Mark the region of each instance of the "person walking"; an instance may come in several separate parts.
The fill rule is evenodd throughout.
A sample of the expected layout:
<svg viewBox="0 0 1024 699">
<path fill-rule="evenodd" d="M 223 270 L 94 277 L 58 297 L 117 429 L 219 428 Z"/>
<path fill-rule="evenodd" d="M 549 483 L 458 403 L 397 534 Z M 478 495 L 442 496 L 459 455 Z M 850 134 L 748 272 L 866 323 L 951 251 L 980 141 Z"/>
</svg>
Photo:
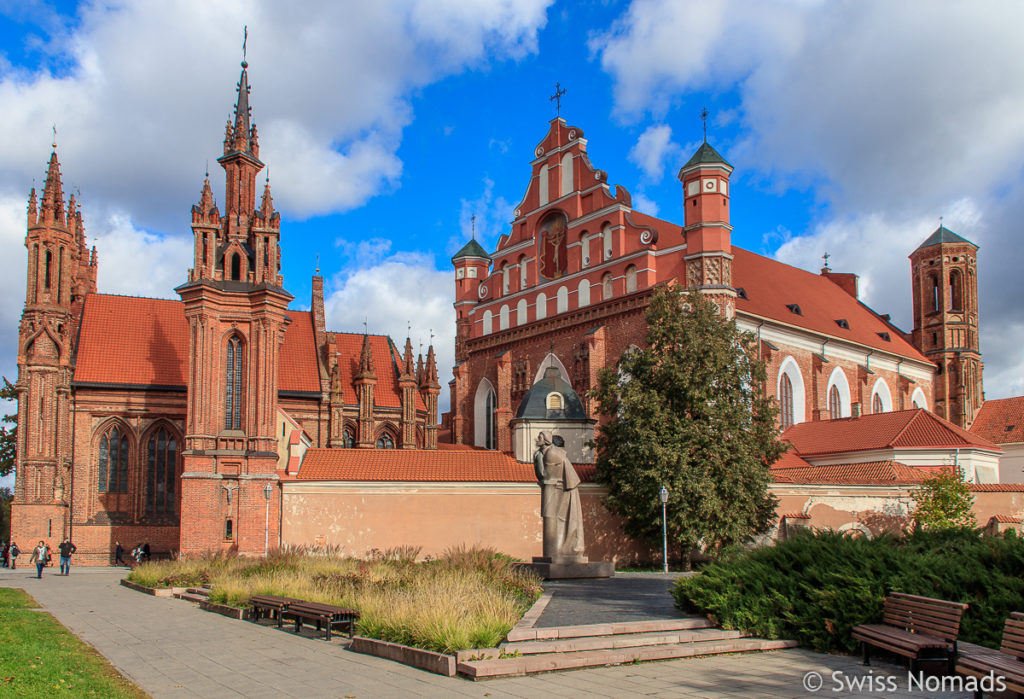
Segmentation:
<svg viewBox="0 0 1024 699">
<path fill-rule="evenodd" d="M 123 566 L 129 567 L 123 558 L 124 550 L 118 539 L 115 542 L 115 565 L 119 564 Z"/>
<path fill-rule="evenodd" d="M 65 576 L 69 575 L 71 555 L 78 549 L 67 536 L 59 546 L 60 556 L 60 567 L 61 575 Z"/>
<path fill-rule="evenodd" d="M 20 554 L 20 550 L 17 544 L 12 539 L 10 546 L 9 554 L 10 560 L 10 566 L 12 570 L 16 568 L 16 564 L 17 558 Z"/>
<path fill-rule="evenodd" d="M 150 544 L 147 542 L 145 542 L 142 547 L 142 551 L 144 558 L 144 562 L 149 562 L 151 558 L 151 553 Z"/>
<path fill-rule="evenodd" d="M 38 545 L 34 549 L 30 559 L 30 563 L 34 561 L 36 563 L 37 571 L 37 578 L 41 579 L 43 567 L 45 566 L 49 558 L 49 548 L 43 540 L 40 540 Z"/>
<path fill-rule="evenodd" d="M 9 553 L 10 547 L 8 542 L 4 542 L 2 552 L 2 554 L 0 554 L 0 558 L 2 558 L 2 567 L 9 567 Z"/>
</svg>

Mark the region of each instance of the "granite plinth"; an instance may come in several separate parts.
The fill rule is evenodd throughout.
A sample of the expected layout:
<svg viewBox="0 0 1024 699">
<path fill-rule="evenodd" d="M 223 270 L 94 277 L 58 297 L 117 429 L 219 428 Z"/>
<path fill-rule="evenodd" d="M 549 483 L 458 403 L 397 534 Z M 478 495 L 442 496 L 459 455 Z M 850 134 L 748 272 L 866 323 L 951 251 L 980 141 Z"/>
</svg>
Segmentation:
<svg viewBox="0 0 1024 699">
<path fill-rule="evenodd" d="M 614 564 L 610 561 L 557 562 L 536 558 L 528 566 L 543 578 L 548 580 L 561 579 L 608 578 L 614 576 Z"/>
</svg>

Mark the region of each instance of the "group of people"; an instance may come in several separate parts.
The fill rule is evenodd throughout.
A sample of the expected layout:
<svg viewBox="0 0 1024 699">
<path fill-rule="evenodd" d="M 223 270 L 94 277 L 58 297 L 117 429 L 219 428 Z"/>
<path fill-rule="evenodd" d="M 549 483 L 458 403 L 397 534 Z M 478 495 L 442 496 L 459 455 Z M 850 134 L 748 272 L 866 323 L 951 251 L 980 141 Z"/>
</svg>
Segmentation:
<svg viewBox="0 0 1024 699">
<path fill-rule="evenodd" d="M 115 565 L 122 565 L 132 567 L 151 560 L 151 550 L 148 542 L 140 543 L 133 548 L 129 556 L 130 562 L 124 561 L 124 549 L 119 541 L 115 541 Z"/>
<path fill-rule="evenodd" d="M 47 542 L 40 540 L 37 546 L 33 548 L 29 563 L 36 563 L 37 577 L 41 579 L 43 568 L 51 564 L 51 548 Z M 66 537 L 63 542 L 58 546 L 60 574 L 64 576 L 69 576 L 71 557 L 78 548 Z M 17 560 L 21 552 L 16 542 L 12 541 L 4 544 L 2 548 L 2 566 L 16 569 Z"/>
</svg>

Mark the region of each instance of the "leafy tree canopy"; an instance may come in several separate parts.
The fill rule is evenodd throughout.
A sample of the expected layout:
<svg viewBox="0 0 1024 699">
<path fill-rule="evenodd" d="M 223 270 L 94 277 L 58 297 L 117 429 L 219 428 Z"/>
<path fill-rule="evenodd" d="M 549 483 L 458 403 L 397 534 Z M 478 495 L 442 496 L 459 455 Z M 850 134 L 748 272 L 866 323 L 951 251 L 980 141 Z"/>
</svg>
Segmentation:
<svg viewBox="0 0 1024 699">
<path fill-rule="evenodd" d="M 648 330 L 645 348 L 625 352 L 615 368 L 603 369 L 593 394 L 605 419 L 597 439 L 597 479 L 609 489 L 609 508 L 624 517 L 627 533 L 639 539 L 660 543 L 662 533 L 660 488 L 668 488 L 667 527 L 670 540 L 680 545 L 686 565 L 693 550 L 711 552 L 767 530 L 774 518 L 776 499 L 768 492 L 769 468 L 786 449 L 778 438 L 775 402 L 765 393 L 766 370 L 757 353 L 756 337 L 738 330 L 734 321 L 721 316 L 716 305 L 697 292 L 686 292 L 677 286 L 659 288 L 653 295 L 646 316 Z"/>
<path fill-rule="evenodd" d="M 3 386 L 0 390 L 0 401 L 14 401 L 13 405 L 14 413 L 0 416 L 0 477 L 9 475 L 14 470 L 16 458 L 17 430 L 17 393 L 13 385 L 4 376 Z"/>
<path fill-rule="evenodd" d="M 916 506 L 914 512 L 914 522 L 916 527 L 927 530 L 939 530 L 977 526 L 972 507 L 974 498 L 960 471 L 944 471 L 923 483 L 920 489 L 911 494 Z"/>
</svg>

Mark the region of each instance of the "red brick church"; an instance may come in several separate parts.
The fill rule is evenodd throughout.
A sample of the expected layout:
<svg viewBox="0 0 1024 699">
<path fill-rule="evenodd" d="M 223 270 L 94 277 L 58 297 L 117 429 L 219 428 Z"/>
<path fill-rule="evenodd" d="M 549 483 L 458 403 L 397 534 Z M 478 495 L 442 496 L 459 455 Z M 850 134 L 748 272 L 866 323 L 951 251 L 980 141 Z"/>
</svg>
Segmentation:
<svg viewBox="0 0 1024 699">
<path fill-rule="evenodd" d="M 655 286 L 672 282 L 699 289 L 759 340 L 758 351 L 769 367 L 769 392 L 779 400 L 782 436 L 799 445 L 779 463 L 780 527 L 818 511 L 828 527 L 862 516 L 841 504 L 863 496 L 867 511 L 906 507 L 902 488 L 954 452 L 977 483 L 998 483 L 1000 447 L 969 431 L 984 403 L 978 333 L 977 246 L 941 226 L 910 255 L 915 328 L 907 334 L 858 300 L 857 275 L 824 268 L 815 275 L 731 245 L 730 166 L 706 141 L 679 172 L 686 217 L 681 225 L 635 211 L 628 191 L 590 163 L 583 131 L 558 117 L 534 151 L 530 179 L 511 226 L 491 254 L 473 240 L 454 256 L 456 343 L 450 409 L 439 426 L 439 385 L 434 350 L 415 358 L 408 337 L 401 351 L 388 337 L 327 331 L 322 278 L 314 277 L 310 312 L 294 311 L 280 272 L 280 223 L 267 181 L 257 201 L 257 176 L 264 166 L 250 109 L 247 65 L 243 62 L 233 120 L 228 120 L 220 162 L 227 176 L 222 210 L 215 202 L 208 177 L 191 212 L 195 259 L 173 301 L 97 294 L 97 257 L 86 245 L 81 212 L 73 196 L 65 202 L 56 150 L 51 156 L 41 198 L 30 193 L 27 224 L 28 281 L 18 354 L 19 436 L 12 536 L 22 542 L 72 535 L 84 561 L 107 562 L 117 539 L 127 547 L 147 540 L 156 552 L 230 550 L 257 556 L 280 544 L 333 545 L 355 555 L 396 545 L 423 545 L 426 554 L 460 543 L 489 545 L 518 556 L 540 555 L 539 498 L 529 457 L 537 430 L 557 430 L 586 481 L 593 475 L 591 442 L 597 413 L 589 395 L 599 372 L 645 338 L 644 312 Z M 588 538 L 591 558 L 644 556 L 604 508 L 598 484 L 581 485 L 586 526 L 603 534 Z M 835 500 L 808 499 L 807 483 L 834 482 L 843 473 L 843 487 L 872 486 L 874 492 L 839 492 Z M 1001 433 L 1000 417 L 984 420 L 986 435 Z M 1009 494 L 992 507 L 1024 510 Z M 879 482 L 896 489 L 879 500 Z"/>
<path fill-rule="evenodd" d="M 223 211 L 215 204 L 208 177 L 191 212 L 195 262 L 179 288 L 180 301 L 97 294 L 97 255 L 86 246 L 81 212 L 73 196 L 65 203 L 56 148 L 50 158 L 42 196 L 30 193 L 26 244 L 29 262 L 26 300 L 19 335 L 17 479 L 14 494 L 12 532 L 16 541 L 57 540 L 73 532 L 81 557 L 106 561 L 116 539 L 128 548 L 147 540 L 155 550 L 207 551 L 232 546 L 242 553 L 259 554 L 280 541 L 280 482 L 308 446 L 366 449 L 437 449 L 439 386 L 434 352 L 415 358 L 408 338 L 401 352 L 388 337 L 331 332 L 325 328 L 323 278 L 314 277 L 310 312 L 287 310 L 294 297 L 285 290 L 280 272 L 280 216 L 274 207 L 268 180 L 257 202 L 257 175 L 262 169 L 257 128 L 251 120 L 247 66 L 243 61 L 234 118 L 228 121 L 220 163 L 227 175 Z"/>
</svg>

